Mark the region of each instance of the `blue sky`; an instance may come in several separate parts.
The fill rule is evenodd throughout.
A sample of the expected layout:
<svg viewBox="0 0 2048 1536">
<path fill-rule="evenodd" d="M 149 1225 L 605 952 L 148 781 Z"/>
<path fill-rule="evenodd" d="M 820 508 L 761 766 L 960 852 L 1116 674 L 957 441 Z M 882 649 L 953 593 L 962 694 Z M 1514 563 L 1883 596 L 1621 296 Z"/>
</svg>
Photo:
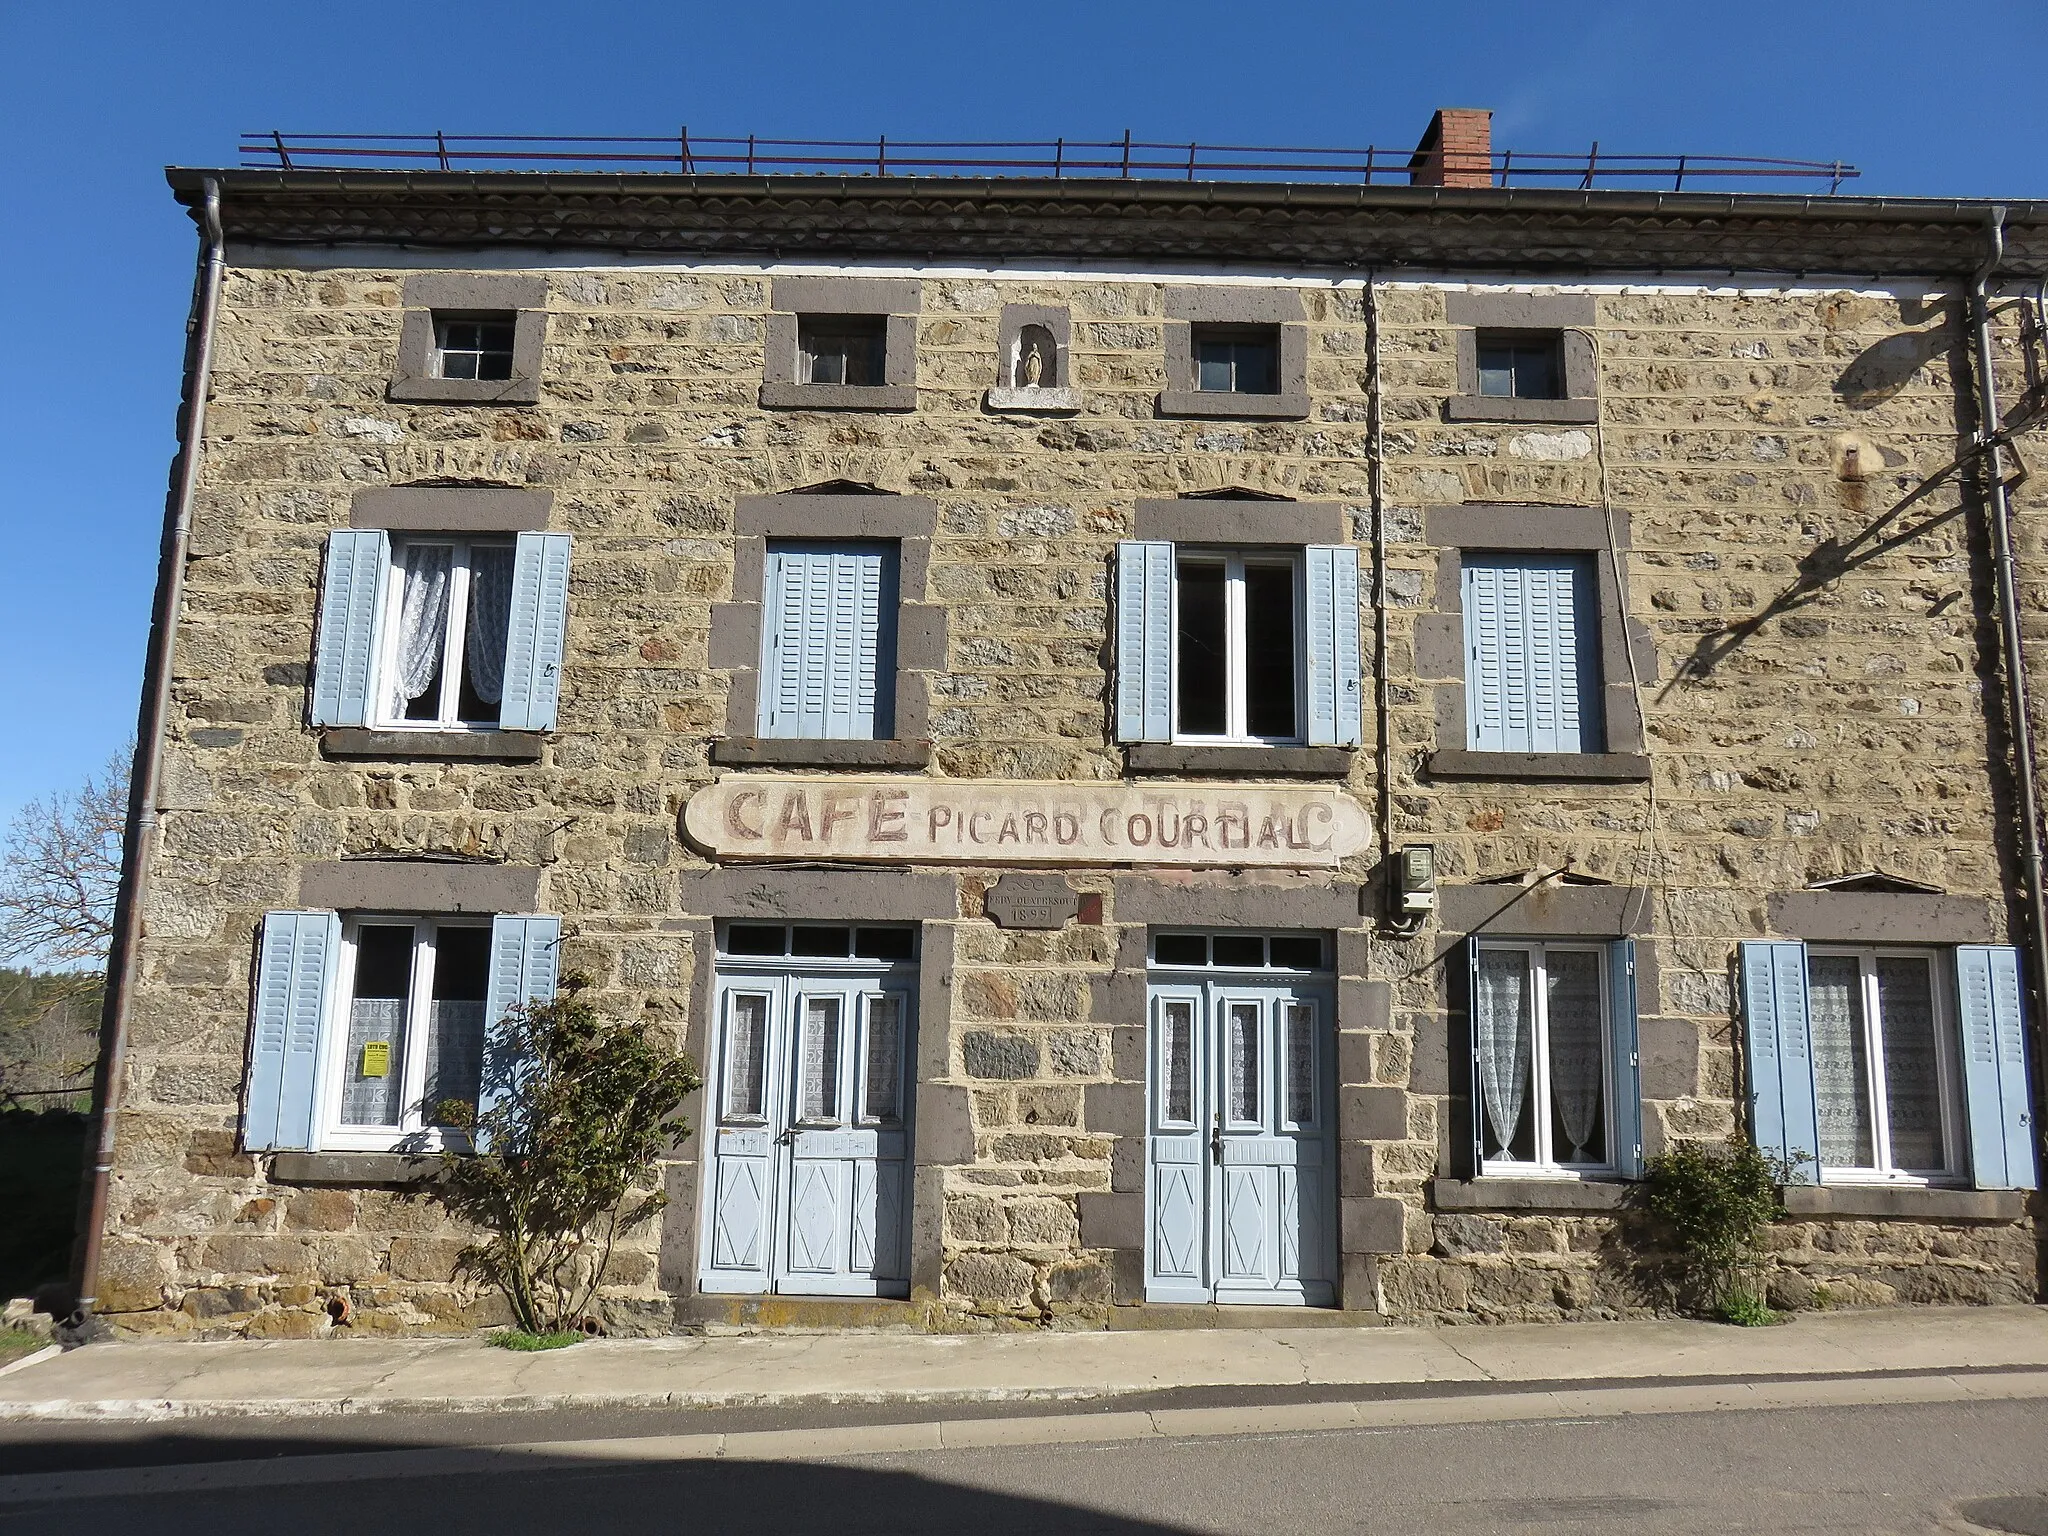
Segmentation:
<svg viewBox="0 0 2048 1536">
<path fill-rule="evenodd" d="M 292 4 L 185 5 L 12 5 L 0 27 L 4 113 L 18 165 L 0 263 L 12 305 L 1 407 L 0 655 L 0 819 L 30 797 L 70 788 L 132 731 L 172 437 L 194 236 L 160 179 L 163 164 L 227 165 L 244 130 L 666 134 L 685 122 L 698 134 L 973 139 L 1138 138 L 1321 146 L 1410 145 L 1437 105 L 1494 107 L 1496 148 L 1771 155 L 1856 162 L 1865 193 L 2048 198 L 2048 93 L 2039 84 L 2048 6 L 1997 0 L 1971 6 L 1966 24 L 1922 3 L 1719 0 L 1715 4 L 1375 3 L 1059 0 L 996 7 L 952 0 L 868 0 L 862 4 L 426 3 L 393 8 Z"/>
</svg>

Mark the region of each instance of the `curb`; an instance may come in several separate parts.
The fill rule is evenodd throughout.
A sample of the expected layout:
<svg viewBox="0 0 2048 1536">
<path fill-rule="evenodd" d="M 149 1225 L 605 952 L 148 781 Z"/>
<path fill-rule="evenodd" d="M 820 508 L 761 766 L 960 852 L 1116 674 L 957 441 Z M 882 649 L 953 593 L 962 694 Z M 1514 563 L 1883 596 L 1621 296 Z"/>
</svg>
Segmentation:
<svg viewBox="0 0 2048 1536">
<path fill-rule="evenodd" d="M 0 1378 L 29 1366 L 64 1353 L 62 1344 L 52 1343 L 21 1358 L 0 1366 Z"/>
</svg>

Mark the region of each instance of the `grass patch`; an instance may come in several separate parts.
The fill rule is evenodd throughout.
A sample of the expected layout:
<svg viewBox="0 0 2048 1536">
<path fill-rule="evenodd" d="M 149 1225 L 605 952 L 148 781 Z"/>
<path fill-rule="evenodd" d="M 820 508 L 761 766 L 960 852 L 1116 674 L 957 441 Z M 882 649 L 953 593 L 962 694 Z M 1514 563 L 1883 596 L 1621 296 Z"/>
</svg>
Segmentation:
<svg viewBox="0 0 2048 1536">
<path fill-rule="evenodd" d="M 1715 1311 L 1722 1321 L 1740 1327 L 1765 1327 L 1777 1325 L 1786 1321 L 1784 1315 L 1773 1309 L 1760 1297 L 1747 1291 L 1734 1291 L 1719 1302 Z"/>
<path fill-rule="evenodd" d="M 40 1350 L 51 1341 L 47 1338 L 23 1329 L 6 1328 L 0 1330 L 0 1365 L 4 1365 Z"/>
<path fill-rule="evenodd" d="M 495 1332 L 487 1338 L 492 1346 L 523 1352 L 533 1352 L 563 1348 L 580 1342 L 584 1336 L 580 1332 L 567 1331 L 536 1333 L 518 1329 L 506 1329 Z"/>
</svg>

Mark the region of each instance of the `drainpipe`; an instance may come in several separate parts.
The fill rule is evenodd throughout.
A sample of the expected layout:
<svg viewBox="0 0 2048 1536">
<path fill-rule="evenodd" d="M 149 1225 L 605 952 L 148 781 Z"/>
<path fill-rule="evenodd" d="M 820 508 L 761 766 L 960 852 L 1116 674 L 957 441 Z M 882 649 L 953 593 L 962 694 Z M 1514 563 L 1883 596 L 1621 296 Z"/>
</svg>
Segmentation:
<svg viewBox="0 0 2048 1536">
<path fill-rule="evenodd" d="M 2023 655 L 2010 510 L 1997 434 L 2002 423 L 1994 376 L 1987 283 L 2003 256 L 2006 207 L 1998 206 L 1989 213 L 1989 247 L 1985 260 L 1971 276 L 1969 313 L 1974 342 L 1977 423 L 1975 437 L 1988 495 L 2000 631 L 2017 788 L 2031 932 L 2037 1021 L 2048 1021 L 2048 896 L 2044 896 L 2042 837 L 2027 674 Z"/>
<path fill-rule="evenodd" d="M 210 178 L 203 183 L 202 242 L 192 307 L 188 317 L 184 406 L 161 547 L 159 573 L 139 711 L 121 875 L 116 897 L 94 1089 L 95 1125 L 89 1144 L 92 1158 L 81 1200 L 73 1267 L 74 1309 L 66 1323 L 74 1337 L 85 1334 L 95 1305 L 111 1169 L 124 1076 L 128 1010 L 138 971 L 142 918 L 155 839 L 163 741 L 169 721 L 175 628 L 181 606 L 192 513 L 203 443 L 215 324 L 224 266 L 219 184 Z"/>
<path fill-rule="evenodd" d="M 1384 435 L 1382 349 L 1376 272 L 1368 271 L 1365 289 L 1369 455 L 1368 466 L 1373 564 L 1374 666 L 1376 729 L 1377 818 L 1379 835 L 1379 881 L 1371 899 L 1389 903 L 1387 884 L 1393 873 L 1392 780 L 1393 757 L 1388 656 L 1388 545 L 1384 479 Z M 1412 937 L 1421 923 L 1395 917 L 1383 906 L 1374 923 L 1388 927 L 1399 937 Z"/>
</svg>

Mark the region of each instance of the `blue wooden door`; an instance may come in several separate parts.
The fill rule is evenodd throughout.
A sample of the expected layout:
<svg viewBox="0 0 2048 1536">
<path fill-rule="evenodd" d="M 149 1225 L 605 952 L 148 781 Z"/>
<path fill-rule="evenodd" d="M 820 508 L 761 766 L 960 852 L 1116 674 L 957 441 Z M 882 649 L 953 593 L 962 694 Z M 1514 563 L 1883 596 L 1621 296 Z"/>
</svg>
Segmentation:
<svg viewBox="0 0 2048 1536">
<path fill-rule="evenodd" d="M 1334 1300 L 1336 1267 L 1332 1032 L 1328 989 L 1291 982 L 1219 980 L 1154 986 L 1152 995 L 1146 1299 L 1256 1305 L 1327 1304 Z"/>
<path fill-rule="evenodd" d="M 906 1199 L 909 1179 L 908 1068 L 915 979 L 898 971 L 721 975 L 717 1000 L 719 1031 L 714 1081 L 718 1119 L 707 1172 L 700 1287 L 707 1292 L 877 1296 L 908 1295 Z"/>
</svg>

